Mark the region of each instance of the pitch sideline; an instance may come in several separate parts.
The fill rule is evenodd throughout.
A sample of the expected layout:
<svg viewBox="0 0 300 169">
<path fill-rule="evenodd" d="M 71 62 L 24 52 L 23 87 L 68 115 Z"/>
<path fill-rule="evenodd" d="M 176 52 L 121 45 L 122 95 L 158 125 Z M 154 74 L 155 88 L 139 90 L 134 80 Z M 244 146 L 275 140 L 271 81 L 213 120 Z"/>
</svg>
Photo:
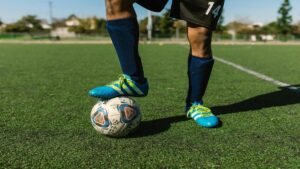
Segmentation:
<svg viewBox="0 0 300 169">
<path fill-rule="evenodd" d="M 265 81 L 267 81 L 271 83 L 280 87 L 283 87 L 295 92 L 299 92 L 299 88 L 291 85 L 291 84 L 286 83 L 275 79 L 271 77 L 255 71 L 242 66 L 232 62 L 226 60 L 221 58 L 217 57 L 214 56 L 214 59 L 222 63 L 233 67 L 241 71 L 254 76 Z"/>
</svg>

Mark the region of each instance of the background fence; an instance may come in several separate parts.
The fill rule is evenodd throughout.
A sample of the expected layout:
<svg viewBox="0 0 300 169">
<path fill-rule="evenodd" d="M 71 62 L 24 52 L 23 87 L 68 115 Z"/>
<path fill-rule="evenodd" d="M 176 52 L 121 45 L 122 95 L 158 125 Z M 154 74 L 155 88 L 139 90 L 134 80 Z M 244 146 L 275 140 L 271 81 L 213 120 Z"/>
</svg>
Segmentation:
<svg viewBox="0 0 300 169">
<path fill-rule="evenodd" d="M 46 33 L 31 34 L 29 33 L 0 33 L 0 40 L 54 40 L 92 40 L 97 40 L 102 41 L 109 40 L 109 35 L 105 33 L 103 34 L 77 34 L 73 37 L 54 37 L 50 35 L 52 34 Z M 215 33 L 213 36 L 213 41 L 251 41 L 251 36 L 255 36 L 257 37 L 257 41 L 263 41 L 260 37 L 260 35 L 242 34 L 238 34 L 234 36 L 229 34 L 223 34 Z M 185 40 L 186 38 L 186 34 L 184 33 L 180 33 L 179 35 L 173 34 L 154 34 L 153 37 L 152 41 L 169 40 Z M 300 43 L 300 35 L 289 35 L 285 36 L 281 35 L 274 35 L 274 41 L 299 41 Z M 147 34 L 140 33 L 140 39 L 144 41 L 147 41 Z"/>
</svg>

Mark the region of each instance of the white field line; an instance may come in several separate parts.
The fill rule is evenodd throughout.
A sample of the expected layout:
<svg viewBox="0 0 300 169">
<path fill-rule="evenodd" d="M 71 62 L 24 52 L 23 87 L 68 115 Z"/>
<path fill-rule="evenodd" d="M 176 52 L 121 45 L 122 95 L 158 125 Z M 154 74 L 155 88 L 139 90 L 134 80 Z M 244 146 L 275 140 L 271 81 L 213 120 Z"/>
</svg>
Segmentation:
<svg viewBox="0 0 300 169">
<path fill-rule="evenodd" d="M 254 76 L 258 78 L 269 82 L 275 85 L 282 87 L 284 87 L 290 90 L 295 91 L 299 91 L 299 88 L 287 83 L 283 82 L 280 81 L 268 76 L 255 71 L 244 67 L 240 65 L 234 63 L 221 58 L 217 57 L 214 56 L 214 59 L 222 63 L 233 67 L 241 71 Z"/>
</svg>

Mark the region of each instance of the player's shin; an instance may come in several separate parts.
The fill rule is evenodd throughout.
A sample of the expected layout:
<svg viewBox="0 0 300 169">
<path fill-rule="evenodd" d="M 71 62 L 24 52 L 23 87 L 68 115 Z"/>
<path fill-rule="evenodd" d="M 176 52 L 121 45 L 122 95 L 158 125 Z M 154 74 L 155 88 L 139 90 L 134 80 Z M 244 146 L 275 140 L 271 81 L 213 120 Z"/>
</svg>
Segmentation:
<svg viewBox="0 0 300 169">
<path fill-rule="evenodd" d="M 107 28 L 117 53 L 123 73 L 129 76 L 135 81 L 141 83 L 145 81 L 142 64 L 139 54 L 138 50 L 139 32 L 139 28 L 137 20 L 134 16 L 129 18 L 113 20 L 108 20 L 107 23 Z"/>
<path fill-rule="evenodd" d="M 214 64 L 214 60 L 212 57 L 206 58 L 202 58 L 191 55 L 189 57 L 188 70 L 189 86 L 188 95 L 186 100 L 187 104 L 187 110 L 191 105 L 193 103 L 197 103 L 202 105 L 203 103 L 203 97 L 205 93 L 207 86 L 212 70 Z"/>
</svg>

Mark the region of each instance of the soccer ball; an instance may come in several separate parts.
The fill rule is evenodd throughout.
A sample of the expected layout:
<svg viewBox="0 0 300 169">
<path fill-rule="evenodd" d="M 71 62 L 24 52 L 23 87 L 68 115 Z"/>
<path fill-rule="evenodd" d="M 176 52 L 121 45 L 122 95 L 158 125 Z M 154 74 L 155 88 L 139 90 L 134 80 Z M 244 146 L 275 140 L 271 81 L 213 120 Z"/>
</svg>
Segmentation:
<svg viewBox="0 0 300 169">
<path fill-rule="evenodd" d="M 134 131 L 139 125 L 141 120 L 141 116 L 140 112 L 139 107 L 136 102 L 132 99 L 127 97 L 118 97 L 105 101 L 98 101 L 94 106 L 91 112 L 91 120 L 92 124 L 96 131 L 104 135 L 112 137 L 123 137 Z"/>
</svg>

